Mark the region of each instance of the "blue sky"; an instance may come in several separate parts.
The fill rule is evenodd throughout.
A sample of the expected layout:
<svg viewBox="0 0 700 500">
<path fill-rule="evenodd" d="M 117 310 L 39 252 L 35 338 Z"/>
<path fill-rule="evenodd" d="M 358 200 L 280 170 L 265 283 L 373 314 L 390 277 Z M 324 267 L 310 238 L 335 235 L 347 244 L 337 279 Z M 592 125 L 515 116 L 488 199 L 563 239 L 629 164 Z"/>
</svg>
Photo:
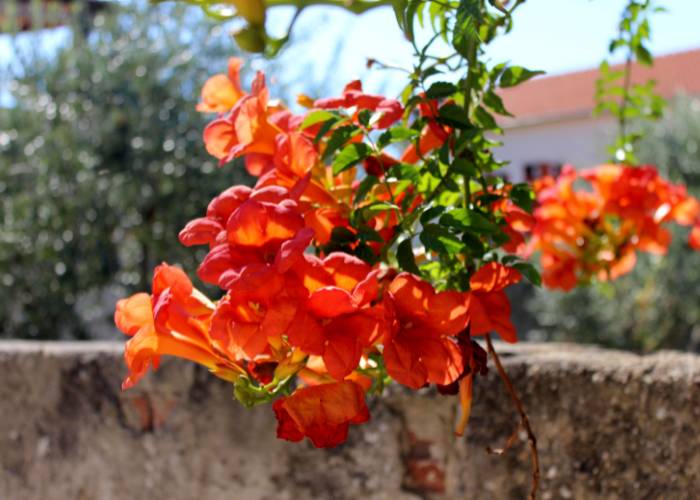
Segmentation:
<svg viewBox="0 0 700 500">
<path fill-rule="evenodd" d="M 370 91 L 385 91 L 390 94 L 398 92 L 402 76 L 398 74 L 366 69 L 365 60 L 369 57 L 407 67 L 411 65 L 411 47 L 404 39 L 396 24 L 392 10 L 388 8 L 377 9 L 357 17 L 340 9 L 330 7 L 314 7 L 303 13 L 297 26 L 296 36 L 303 39 L 302 43 L 289 47 L 283 58 L 289 73 L 304 77 L 312 86 L 321 85 L 330 90 L 340 90 L 344 83 L 354 78 L 361 77 Z M 529 0 L 517 10 L 514 30 L 507 36 L 495 42 L 487 54 L 496 62 L 508 61 L 554 74 L 596 66 L 606 54 L 608 41 L 615 32 L 618 19 L 626 0 Z M 651 47 L 653 53 L 659 55 L 680 50 L 700 47 L 700 30 L 697 26 L 700 15 L 700 0 L 660 0 L 669 12 L 655 15 L 652 21 L 653 37 Z M 272 30 L 283 26 L 291 13 L 290 9 L 274 9 L 269 17 Z M 11 57 L 10 45 L 0 36 L 0 66 Z M 46 36 L 44 44 L 49 52 L 61 36 Z M 136 0 L 120 0 L 127 4 Z M 307 67 L 311 60 L 314 66 Z"/>
<path fill-rule="evenodd" d="M 510 61 L 527 67 L 545 70 L 548 74 L 553 74 L 594 67 L 606 56 L 608 41 L 614 35 L 619 17 L 627 0 L 528 0 L 516 12 L 514 29 L 508 36 L 494 42 L 487 53 L 495 62 Z M 334 8 L 316 8 L 303 14 L 298 26 L 307 39 L 301 51 L 292 47 L 286 57 L 291 60 L 312 55 L 321 61 L 316 65 L 316 78 L 322 78 L 328 73 L 331 79 L 341 83 L 355 77 L 362 77 L 374 91 L 386 86 L 393 90 L 395 86 L 386 78 L 394 79 L 385 72 L 369 71 L 365 68 L 365 59 L 369 57 L 410 67 L 411 61 L 411 49 L 398 29 L 391 9 L 377 9 L 360 16 L 354 16 Z M 692 48 L 700 48 L 700 0 L 660 0 L 669 12 L 656 14 L 652 20 L 652 52 L 657 55 Z M 337 41 L 343 37 L 343 49 L 339 55 L 335 52 Z M 278 20 L 287 14 L 280 12 Z"/>
</svg>

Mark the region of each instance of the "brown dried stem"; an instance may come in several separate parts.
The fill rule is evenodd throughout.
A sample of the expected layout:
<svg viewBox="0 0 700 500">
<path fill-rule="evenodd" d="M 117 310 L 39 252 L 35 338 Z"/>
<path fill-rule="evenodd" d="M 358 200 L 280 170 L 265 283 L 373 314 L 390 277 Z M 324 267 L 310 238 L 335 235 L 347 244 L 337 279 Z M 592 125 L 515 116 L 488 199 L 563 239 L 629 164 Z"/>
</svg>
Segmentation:
<svg viewBox="0 0 700 500">
<path fill-rule="evenodd" d="M 515 390 L 512 383 L 503 366 L 497 353 L 494 348 L 489 334 L 485 335 L 488 351 L 492 357 L 500 377 L 504 383 L 513 403 L 516 408 L 521 420 L 520 424 L 527 434 L 532 460 L 532 482 L 529 500 L 535 500 L 538 488 L 540 472 L 536 437 L 533 431 L 521 400 Z"/>
<path fill-rule="evenodd" d="M 485 449 L 489 454 L 502 455 L 512 447 L 516 440 L 520 431 L 522 428 L 521 422 L 514 430 L 507 440 L 505 446 L 502 448 L 493 448 L 489 446 Z"/>
</svg>

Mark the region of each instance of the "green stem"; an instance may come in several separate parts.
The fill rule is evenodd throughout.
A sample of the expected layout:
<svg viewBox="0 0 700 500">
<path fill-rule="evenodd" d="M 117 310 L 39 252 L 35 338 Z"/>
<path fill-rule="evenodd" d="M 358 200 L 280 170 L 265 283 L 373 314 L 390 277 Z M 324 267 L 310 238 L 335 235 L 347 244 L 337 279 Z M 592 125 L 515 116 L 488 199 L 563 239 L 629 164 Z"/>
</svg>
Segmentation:
<svg viewBox="0 0 700 500">
<path fill-rule="evenodd" d="M 633 56 L 632 49 L 630 49 L 625 64 L 624 71 L 623 94 L 618 118 L 619 120 L 619 126 L 620 142 L 623 148 L 625 146 L 627 135 L 627 114 L 626 110 L 629 103 L 629 95 L 631 80 L 631 68 Z"/>
</svg>

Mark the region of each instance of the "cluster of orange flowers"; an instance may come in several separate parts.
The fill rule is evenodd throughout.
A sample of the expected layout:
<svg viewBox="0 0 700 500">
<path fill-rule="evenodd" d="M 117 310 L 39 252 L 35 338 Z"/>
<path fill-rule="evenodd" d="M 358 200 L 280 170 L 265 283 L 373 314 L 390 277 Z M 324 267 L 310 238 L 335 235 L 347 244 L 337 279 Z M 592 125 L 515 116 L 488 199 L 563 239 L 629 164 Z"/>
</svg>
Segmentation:
<svg viewBox="0 0 700 500">
<path fill-rule="evenodd" d="M 243 91 L 239 78 L 240 60 L 231 59 L 228 75 L 216 75 L 206 83 L 198 110 L 220 114 L 203 132 L 207 150 L 224 163 L 243 156 L 247 170 L 258 179 L 254 187 L 232 186 L 211 201 L 204 217 L 189 222 L 179 235 L 183 245 L 207 245 L 209 250 L 197 272 L 202 281 L 221 287 L 226 293 L 214 303 L 197 290 L 182 270 L 165 264 L 156 267 L 151 294 L 139 293 L 116 304 L 115 323 L 130 338 L 126 347 L 126 362 L 130 372 L 122 387 L 131 388 L 151 366 L 156 369 L 161 355 L 179 356 L 203 365 L 220 378 L 233 382 L 237 398 L 248 405 L 275 399 L 273 408 L 278 420 L 278 437 L 296 442 L 307 436 L 317 447 L 335 446 L 346 439 L 349 426 L 370 419 L 364 396 L 379 382 L 375 376 L 384 370 L 393 380 L 415 389 L 435 383 L 443 393 L 460 393 L 463 412 L 458 432 L 463 432 L 470 408 L 472 375 L 485 371 L 485 353 L 470 336 L 496 331 L 507 341 L 517 341 L 504 288 L 520 280 L 519 271 L 491 261 L 472 274 L 470 292 L 438 291 L 419 277 L 378 264 L 372 265 L 350 254 L 323 250 L 336 227 L 353 231 L 349 221 L 358 184 L 354 168 L 335 175 L 322 160 L 324 141 L 313 140 L 323 133 L 318 124 L 301 129 L 304 119 L 270 99 L 263 74 L 256 75 L 250 92 Z M 344 109 L 355 123 L 360 123 L 359 113 L 368 109 L 374 116 L 365 127 L 382 130 L 402 118 L 404 110 L 398 101 L 364 93 L 358 81 L 347 85 L 341 97 L 307 102 L 311 109 Z M 384 244 L 392 239 L 397 223 L 396 210 L 377 214 L 367 223 L 383 237 L 370 248 L 379 255 Z M 421 155 L 438 146 L 445 132 L 436 124 L 426 126 L 418 145 Z M 364 161 L 364 167 L 379 176 L 396 160 L 379 152 Z M 389 182 L 375 185 L 374 200 L 393 195 Z M 417 153 L 409 146 L 403 161 Z M 511 211 L 517 225 L 517 210 Z"/>
<path fill-rule="evenodd" d="M 603 281 L 612 280 L 632 270 L 636 261 L 636 250 L 664 255 L 671 241 L 671 233 L 663 226 L 669 222 L 692 226 L 689 243 L 694 249 L 700 250 L 700 202 L 688 194 L 684 186 L 673 184 L 661 178 L 653 166 L 630 166 L 607 164 L 578 172 L 567 165 L 557 179 L 548 177 L 536 182 L 535 188 L 538 207 L 534 211 L 535 222 L 529 247 L 530 251 L 537 250 L 541 252 L 542 279 L 545 286 L 568 290 L 593 278 Z"/>
</svg>

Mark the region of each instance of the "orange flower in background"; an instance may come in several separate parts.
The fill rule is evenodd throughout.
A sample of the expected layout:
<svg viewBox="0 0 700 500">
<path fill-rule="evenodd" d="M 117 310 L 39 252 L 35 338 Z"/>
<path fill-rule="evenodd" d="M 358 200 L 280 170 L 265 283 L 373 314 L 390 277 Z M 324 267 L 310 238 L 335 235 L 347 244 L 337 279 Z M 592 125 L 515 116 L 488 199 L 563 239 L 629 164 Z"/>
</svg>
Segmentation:
<svg viewBox="0 0 700 500">
<path fill-rule="evenodd" d="M 154 272 L 152 295 L 138 293 L 117 303 L 115 314 L 115 323 L 121 331 L 132 337 L 126 344 L 125 359 L 130 372 L 122 384 L 123 389 L 131 388 L 142 378 L 150 366 L 157 369 L 161 355 L 169 355 L 184 358 L 206 366 L 213 374 L 230 381 L 235 380 L 242 372 L 234 357 L 214 343 L 209 336 L 208 329 L 213 308 L 213 304 L 194 288 L 184 272 L 177 268 L 162 263 Z"/>
<path fill-rule="evenodd" d="M 471 335 L 479 335 L 491 332 L 497 332 L 503 340 L 512 343 L 517 342 L 517 337 L 515 329 L 510 319 L 511 307 L 507 296 L 503 290 L 507 287 L 520 281 L 522 277 L 517 270 L 495 262 L 491 262 L 481 267 L 470 279 L 470 299 L 469 303 L 470 329 Z"/>
<path fill-rule="evenodd" d="M 204 85 L 201 92 L 201 101 L 196 107 L 196 111 L 211 113 L 224 113 L 230 111 L 242 97 L 246 95 L 241 87 L 240 76 L 240 71 L 242 64 L 242 60 L 238 58 L 229 58 L 228 74 L 217 74 L 207 80 Z"/>
<path fill-rule="evenodd" d="M 430 284 L 409 273 L 401 273 L 390 283 L 385 301 L 389 323 L 389 328 L 385 336 L 383 354 L 388 374 L 397 381 L 414 389 L 420 388 L 429 382 L 444 385 L 452 383 L 463 373 L 464 367 L 461 351 L 456 342 L 451 338 L 466 328 L 469 319 L 468 314 L 469 300 L 468 295 L 454 291 L 436 293 Z"/>
<path fill-rule="evenodd" d="M 346 440 L 350 424 L 360 424 L 368 421 L 370 417 L 363 390 L 357 383 L 348 380 L 297 389 L 291 396 L 278 399 L 272 406 L 278 421 L 277 436 L 282 439 L 298 442 L 307 436 L 317 448 L 335 447 Z"/>
<path fill-rule="evenodd" d="M 690 247 L 696 250 L 700 251 L 700 221 L 692 228 L 689 238 L 689 243 Z"/>
<path fill-rule="evenodd" d="M 552 253 L 543 252 L 540 261 L 542 268 L 542 281 L 545 286 L 551 288 L 558 288 L 565 291 L 575 288 L 578 283 L 577 269 L 578 265 L 575 257 L 563 256 Z"/>
<path fill-rule="evenodd" d="M 538 205 L 534 212 L 535 224 L 532 231 L 532 238 L 528 246 L 528 253 L 538 249 L 541 253 L 542 278 L 545 286 L 569 290 L 577 284 L 581 258 L 580 253 L 582 245 L 594 237 L 594 227 L 603 210 L 603 201 L 594 192 L 574 190 L 574 184 L 579 176 L 571 166 L 565 166 L 557 179 L 546 177 L 535 182 L 534 188 L 536 193 Z"/>
<path fill-rule="evenodd" d="M 474 194 L 478 200 L 481 195 L 486 195 L 487 203 L 479 204 L 483 209 L 493 212 L 500 213 L 503 217 L 503 222 L 500 228 L 509 239 L 501 245 L 506 252 L 511 253 L 525 257 L 527 254 L 527 248 L 525 235 L 533 230 L 535 222 L 533 215 L 529 213 L 520 207 L 509 197 L 511 190 L 511 186 L 507 185 L 497 188 L 490 188 L 486 191 L 480 191 Z M 498 198 L 490 202 L 491 195 L 497 196 Z"/>
<path fill-rule="evenodd" d="M 673 221 L 683 225 L 691 225 L 700 214 L 700 206 L 696 200 L 688 195 L 684 186 L 672 184 L 660 177 L 655 167 L 647 165 L 633 167 L 618 165 L 603 165 L 581 172 L 581 177 L 591 183 L 595 190 L 605 202 L 604 212 L 616 214 L 627 219 L 639 220 L 650 217 L 657 223 L 664 221 Z"/>
<path fill-rule="evenodd" d="M 566 166 L 558 179 L 547 178 L 535 184 L 538 206 L 534 213 L 536 223 L 529 249 L 541 251 L 542 276 L 545 286 L 569 290 L 581 281 L 585 282 L 594 277 L 602 281 L 613 280 L 631 271 L 636 263 L 636 250 L 657 254 L 665 254 L 671 241 L 671 233 L 662 225 L 668 222 L 675 222 L 682 225 L 692 225 L 700 216 L 700 203 L 688 194 L 684 186 L 672 184 L 660 177 L 653 166 L 602 165 L 577 173 L 572 167 Z M 589 188 L 576 189 L 574 183 L 587 182 Z"/>
</svg>

